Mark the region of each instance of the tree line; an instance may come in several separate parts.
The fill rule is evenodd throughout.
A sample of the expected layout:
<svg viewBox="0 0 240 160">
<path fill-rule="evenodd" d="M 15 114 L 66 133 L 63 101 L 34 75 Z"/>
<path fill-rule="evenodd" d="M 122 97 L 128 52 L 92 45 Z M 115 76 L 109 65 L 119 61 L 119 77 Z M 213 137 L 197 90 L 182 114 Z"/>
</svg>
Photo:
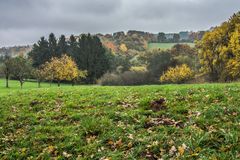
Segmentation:
<svg viewBox="0 0 240 160">
<path fill-rule="evenodd" d="M 190 42 L 190 43 L 195 41 L 197 40 L 201 40 L 203 36 L 205 33 L 205 31 L 201 31 L 197 32 L 185 32 L 175 33 L 170 36 L 170 38 L 168 37 L 167 39 L 167 34 L 166 34 L 163 32 L 158 33 L 157 38 L 157 42 L 160 43 L 177 43 L 186 42 Z M 181 38 L 181 34 L 184 34 L 184 37 Z"/>
<path fill-rule="evenodd" d="M 33 67 L 31 62 L 28 58 L 21 56 L 16 57 L 12 58 L 7 56 L 4 57 L 4 61 L 2 65 L 1 66 L 1 71 L 4 75 L 6 80 L 6 87 L 9 88 L 9 80 L 11 76 L 11 78 L 19 81 L 21 88 L 22 88 L 24 83 L 26 79 L 31 78 L 36 79 L 38 83 L 38 87 L 41 87 L 41 82 L 45 81 L 49 81 L 51 86 L 53 80 L 57 82 L 59 87 L 61 81 L 68 81 L 72 83 L 73 86 L 77 81 L 79 81 L 87 76 L 87 71 L 85 71 L 79 70 L 76 64 L 72 59 L 72 58 L 66 55 L 64 55 L 59 58 L 55 57 L 51 58 L 51 60 L 46 62 L 42 65 L 40 67 L 36 68 Z"/>
<path fill-rule="evenodd" d="M 29 54 L 29 57 L 32 61 L 33 68 L 37 68 L 49 61 L 51 58 L 56 57 L 58 58 L 65 54 L 71 57 L 75 62 L 79 70 L 85 70 L 88 72 L 88 76 L 86 77 L 85 82 L 90 84 L 95 83 L 97 79 L 101 77 L 109 68 L 109 62 L 107 53 L 100 40 L 97 36 L 88 34 L 83 34 L 78 37 L 76 37 L 73 35 L 70 36 L 69 40 L 66 40 L 65 36 L 61 35 L 58 41 L 52 32 L 49 36 L 48 41 L 43 37 L 34 45 L 32 50 Z"/>
<path fill-rule="evenodd" d="M 9 87 L 8 81 L 10 78 L 14 79 L 19 80 L 21 88 L 25 80 L 29 78 L 32 78 L 37 80 L 40 88 L 40 84 L 42 81 L 57 82 L 59 86 L 61 81 L 66 81 L 70 82 L 74 84 L 82 80 L 86 83 L 90 84 L 95 83 L 97 79 L 101 77 L 109 68 L 109 63 L 108 53 L 101 43 L 100 39 L 96 36 L 88 34 L 83 34 L 78 37 L 71 35 L 68 41 L 63 34 L 58 40 L 52 32 L 49 36 L 48 40 L 43 37 L 34 45 L 32 51 L 26 56 L 11 57 L 7 55 L 3 57 L 1 66 L 0 71 L 5 76 L 6 82 L 6 87 Z"/>
</svg>

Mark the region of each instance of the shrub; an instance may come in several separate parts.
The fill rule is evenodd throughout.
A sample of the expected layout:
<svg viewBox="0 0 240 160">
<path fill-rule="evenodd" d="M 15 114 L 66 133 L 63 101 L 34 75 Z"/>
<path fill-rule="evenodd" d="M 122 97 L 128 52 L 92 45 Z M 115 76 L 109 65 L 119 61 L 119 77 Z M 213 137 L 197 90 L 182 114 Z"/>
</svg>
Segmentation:
<svg viewBox="0 0 240 160">
<path fill-rule="evenodd" d="M 142 72 L 144 71 L 139 72 L 135 71 L 127 71 L 125 72 L 120 74 L 108 73 L 106 74 L 98 80 L 98 84 L 103 85 L 140 85 L 153 83 L 153 81 L 151 77 L 148 72 Z"/>
<path fill-rule="evenodd" d="M 122 83 L 119 75 L 118 75 L 114 73 L 107 73 L 103 75 L 97 82 L 98 84 L 103 85 L 121 85 Z"/>
<path fill-rule="evenodd" d="M 123 85 L 138 85 L 149 84 L 150 82 L 149 76 L 148 72 L 138 71 L 128 71 L 124 72 L 124 73 L 120 75 Z"/>
<path fill-rule="evenodd" d="M 183 83 L 187 81 L 192 79 L 194 75 L 193 71 L 185 64 L 184 64 L 180 66 L 176 66 L 175 68 L 170 67 L 167 71 L 167 72 L 163 74 L 160 78 L 160 81 L 163 83 Z"/>
</svg>

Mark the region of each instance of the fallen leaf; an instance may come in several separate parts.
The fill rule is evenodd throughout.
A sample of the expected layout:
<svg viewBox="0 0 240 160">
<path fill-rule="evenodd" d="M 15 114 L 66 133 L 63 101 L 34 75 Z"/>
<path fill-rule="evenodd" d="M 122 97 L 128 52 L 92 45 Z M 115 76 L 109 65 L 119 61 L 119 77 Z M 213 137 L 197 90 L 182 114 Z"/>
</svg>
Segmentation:
<svg viewBox="0 0 240 160">
<path fill-rule="evenodd" d="M 132 148 L 133 145 L 132 142 L 129 142 L 128 144 L 128 148 Z"/>
<path fill-rule="evenodd" d="M 123 145 L 122 140 L 123 139 L 118 139 L 120 140 L 116 141 L 116 147 L 118 148 L 122 146 Z"/>
<path fill-rule="evenodd" d="M 133 134 L 129 134 L 128 138 L 131 139 L 133 139 Z"/>
<path fill-rule="evenodd" d="M 173 145 L 169 151 L 169 154 L 172 155 L 174 155 L 177 151 L 176 147 L 174 146 Z"/>
<path fill-rule="evenodd" d="M 68 154 L 67 152 L 63 152 L 63 156 L 66 158 L 68 158 L 72 156 L 72 154 Z"/>
<path fill-rule="evenodd" d="M 178 149 L 178 151 L 181 157 L 184 153 L 185 151 L 185 150 L 183 146 L 179 146 Z"/>
<path fill-rule="evenodd" d="M 111 140 L 109 140 L 108 143 L 109 145 L 113 145 L 115 143 Z"/>
</svg>

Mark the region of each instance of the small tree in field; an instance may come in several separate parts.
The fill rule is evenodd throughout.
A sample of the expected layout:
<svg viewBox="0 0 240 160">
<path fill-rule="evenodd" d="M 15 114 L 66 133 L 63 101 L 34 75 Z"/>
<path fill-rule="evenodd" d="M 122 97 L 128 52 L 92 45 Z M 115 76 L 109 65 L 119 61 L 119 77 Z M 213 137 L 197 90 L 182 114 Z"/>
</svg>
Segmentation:
<svg viewBox="0 0 240 160">
<path fill-rule="evenodd" d="M 10 57 L 6 55 L 5 57 L 4 55 L 3 63 L 4 64 L 2 64 L 0 69 L 2 74 L 5 76 L 6 82 L 6 88 L 9 88 L 9 84 L 8 82 L 10 77 L 12 65 L 12 61 L 11 57 Z"/>
<path fill-rule="evenodd" d="M 41 86 L 41 82 L 45 80 L 47 76 L 47 71 L 46 73 L 43 67 L 39 67 L 41 68 L 35 69 L 32 71 L 33 75 L 37 80 L 38 84 L 38 88 L 42 87 Z"/>
<path fill-rule="evenodd" d="M 13 78 L 17 79 L 20 83 L 21 89 L 26 78 L 30 75 L 31 71 L 31 65 L 30 61 L 23 57 L 16 57 L 11 60 L 11 72 L 13 76 Z"/>
<path fill-rule="evenodd" d="M 58 86 L 60 86 L 60 82 L 64 80 L 66 81 L 70 81 L 74 84 L 77 79 L 78 81 L 79 77 L 84 78 L 86 77 L 86 71 L 79 71 L 77 66 L 75 62 L 72 59 L 72 58 L 66 55 L 61 56 L 63 57 L 57 58 L 52 58 L 50 62 L 48 62 L 44 65 L 44 69 L 47 74 L 46 78 L 51 81 L 54 80 L 58 82 Z"/>
<path fill-rule="evenodd" d="M 45 80 L 48 80 L 50 83 L 50 87 L 53 81 L 55 76 L 53 75 L 55 74 L 54 70 L 53 63 L 49 62 L 46 62 L 43 66 L 43 70 L 45 74 Z"/>
</svg>

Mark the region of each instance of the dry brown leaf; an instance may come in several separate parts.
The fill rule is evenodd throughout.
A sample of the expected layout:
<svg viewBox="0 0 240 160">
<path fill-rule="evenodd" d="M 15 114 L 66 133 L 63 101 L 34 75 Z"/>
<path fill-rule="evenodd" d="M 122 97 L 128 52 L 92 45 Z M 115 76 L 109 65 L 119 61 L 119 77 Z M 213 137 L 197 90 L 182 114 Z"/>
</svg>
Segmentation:
<svg viewBox="0 0 240 160">
<path fill-rule="evenodd" d="M 122 140 L 123 139 L 118 139 L 120 140 L 116 141 L 116 147 L 118 148 L 122 146 L 123 145 Z"/>
<path fill-rule="evenodd" d="M 128 144 L 128 148 L 132 148 L 133 145 L 132 142 L 129 142 Z"/>
<path fill-rule="evenodd" d="M 178 149 L 178 151 L 181 157 L 184 153 L 185 151 L 185 148 L 182 146 L 179 146 Z"/>
</svg>

